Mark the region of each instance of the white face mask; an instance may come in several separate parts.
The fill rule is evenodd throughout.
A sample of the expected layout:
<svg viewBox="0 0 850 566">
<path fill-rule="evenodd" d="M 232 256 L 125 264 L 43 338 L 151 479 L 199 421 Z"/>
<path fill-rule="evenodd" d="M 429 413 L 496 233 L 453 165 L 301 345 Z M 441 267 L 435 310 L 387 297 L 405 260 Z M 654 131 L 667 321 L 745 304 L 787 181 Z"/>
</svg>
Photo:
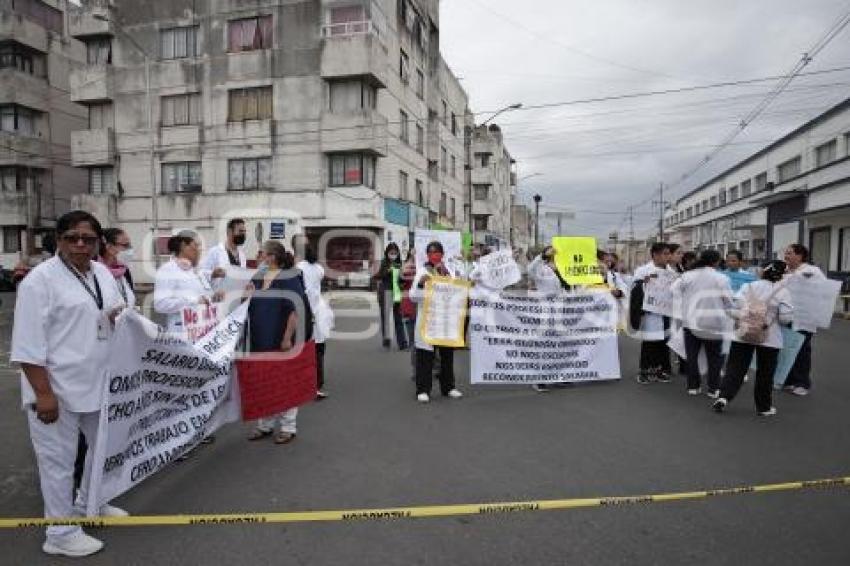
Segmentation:
<svg viewBox="0 0 850 566">
<path fill-rule="evenodd" d="M 135 251 L 133 248 L 130 248 L 119 251 L 116 258 L 119 262 L 125 265 L 129 263 L 134 259 L 135 255 Z"/>
</svg>

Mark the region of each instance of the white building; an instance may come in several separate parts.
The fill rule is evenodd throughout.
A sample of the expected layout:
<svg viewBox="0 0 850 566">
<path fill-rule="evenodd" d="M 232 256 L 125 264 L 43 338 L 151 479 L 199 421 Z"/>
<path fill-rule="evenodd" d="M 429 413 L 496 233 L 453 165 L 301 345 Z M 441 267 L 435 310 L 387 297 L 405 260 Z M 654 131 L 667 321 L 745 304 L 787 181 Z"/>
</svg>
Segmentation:
<svg viewBox="0 0 850 566">
<path fill-rule="evenodd" d="M 501 129 L 496 125 L 474 127 L 471 138 L 471 179 L 472 199 L 471 199 L 474 241 L 498 249 L 508 247 L 511 241 L 512 203 L 516 187 L 515 162 L 506 149 Z"/>
<path fill-rule="evenodd" d="M 810 248 L 813 263 L 836 276 L 850 274 L 850 98 L 800 127 L 679 199 L 668 212 L 665 221 L 666 238 L 689 249 L 716 249 L 722 252 L 737 248 L 748 258 L 759 261 L 782 256 L 785 247 L 792 243 L 802 243 Z"/>
</svg>

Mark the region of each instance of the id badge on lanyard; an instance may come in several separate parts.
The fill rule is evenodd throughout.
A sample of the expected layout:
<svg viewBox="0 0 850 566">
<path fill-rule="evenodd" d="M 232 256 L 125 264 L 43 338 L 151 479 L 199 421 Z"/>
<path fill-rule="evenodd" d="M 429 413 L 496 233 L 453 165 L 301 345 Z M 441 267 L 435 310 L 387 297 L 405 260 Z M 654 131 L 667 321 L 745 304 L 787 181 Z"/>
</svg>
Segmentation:
<svg viewBox="0 0 850 566">
<path fill-rule="evenodd" d="M 105 341 L 109 339 L 109 337 L 111 326 L 110 322 L 106 313 L 102 312 L 98 318 L 97 323 L 97 339 L 100 341 Z"/>
</svg>

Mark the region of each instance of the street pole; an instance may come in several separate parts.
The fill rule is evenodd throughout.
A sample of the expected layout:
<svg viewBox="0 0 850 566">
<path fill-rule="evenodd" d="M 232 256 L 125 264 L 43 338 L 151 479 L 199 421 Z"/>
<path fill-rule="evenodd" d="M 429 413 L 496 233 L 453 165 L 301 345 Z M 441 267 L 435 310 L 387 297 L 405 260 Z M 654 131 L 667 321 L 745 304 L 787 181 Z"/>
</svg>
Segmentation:
<svg viewBox="0 0 850 566">
<path fill-rule="evenodd" d="M 533 197 L 535 204 L 535 221 L 534 238 L 535 248 L 538 249 L 539 247 L 539 208 L 542 198 L 539 194 L 535 194 Z"/>
<path fill-rule="evenodd" d="M 664 193 L 664 187 L 663 183 L 660 183 L 659 190 L 660 195 L 659 198 L 659 242 L 664 242 L 664 214 L 665 210 Z"/>
<path fill-rule="evenodd" d="M 155 151 L 155 139 L 153 123 L 153 111 L 151 87 L 151 60 L 147 53 L 142 51 L 145 63 L 146 98 L 147 112 L 147 121 L 149 140 L 150 164 L 149 162 L 152 203 L 152 224 L 154 252 L 154 265 L 159 268 L 159 255 L 156 251 L 157 242 L 159 227 L 158 194 L 156 186 Z"/>
</svg>

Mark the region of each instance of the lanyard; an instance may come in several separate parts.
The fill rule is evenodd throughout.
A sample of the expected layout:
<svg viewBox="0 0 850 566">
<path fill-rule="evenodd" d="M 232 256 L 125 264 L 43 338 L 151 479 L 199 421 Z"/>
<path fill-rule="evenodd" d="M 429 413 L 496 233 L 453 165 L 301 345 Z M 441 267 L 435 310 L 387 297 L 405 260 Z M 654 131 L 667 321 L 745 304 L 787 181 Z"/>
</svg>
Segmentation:
<svg viewBox="0 0 850 566">
<path fill-rule="evenodd" d="M 94 280 L 95 290 L 94 292 L 87 282 L 85 277 L 75 268 L 64 259 L 61 255 L 60 258 L 66 267 L 76 278 L 86 290 L 95 302 L 95 303 L 99 311 L 103 309 L 103 298 L 100 286 L 96 276 L 92 271 L 92 276 Z"/>
<path fill-rule="evenodd" d="M 117 280 L 119 290 L 126 304 L 128 301 L 128 296 L 125 284 L 125 277 L 123 276 Z"/>
</svg>

